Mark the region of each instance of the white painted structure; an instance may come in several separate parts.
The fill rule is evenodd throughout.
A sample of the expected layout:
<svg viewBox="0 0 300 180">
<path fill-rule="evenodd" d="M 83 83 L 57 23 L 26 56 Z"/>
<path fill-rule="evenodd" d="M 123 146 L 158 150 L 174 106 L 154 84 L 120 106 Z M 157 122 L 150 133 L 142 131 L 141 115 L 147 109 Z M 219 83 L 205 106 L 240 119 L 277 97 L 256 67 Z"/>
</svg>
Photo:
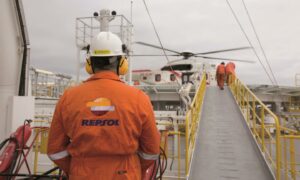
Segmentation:
<svg viewBox="0 0 300 180">
<path fill-rule="evenodd" d="M 35 109 L 35 97 L 31 96 L 14 96 L 9 98 L 8 111 L 9 111 L 7 120 L 10 120 L 6 122 L 6 134 L 10 134 L 10 133 L 15 131 L 19 126 L 23 125 L 25 119 L 34 119 Z"/>
<path fill-rule="evenodd" d="M 19 52 L 21 44 L 19 32 L 19 28 L 17 23 L 17 19 L 14 5 L 11 0 L 0 0 L 0 20 L 1 24 L 0 29 L 0 64 L 1 62 L 0 71 L 0 111 L 1 109 L 0 116 L 0 140 L 4 139 L 6 132 L 6 125 L 8 120 L 9 114 L 8 106 L 10 101 L 13 96 L 17 95 L 18 91 L 19 74 L 20 68 L 21 53 Z"/>
<path fill-rule="evenodd" d="M 32 111 L 33 104 L 32 98 L 28 98 L 24 97 L 21 98 L 15 97 L 18 93 L 21 70 L 23 50 L 22 41 L 21 29 L 19 23 L 15 1 L 7 0 L 1 0 L 0 3 L 0 62 L 1 65 L 0 68 L 0 141 L 7 137 L 11 132 L 13 127 L 15 127 L 14 123 L 19 123 L 17 122 L 13 122 L 12 118 L 18 119 L 22 122 L 27 117 L 32 117 L 32 115 L 27 114 Z M 21 12 L 23 12 L 21 1 L 20 3 Z M 25 112 L 19 112 L 20 108 Z"/>
</svg>

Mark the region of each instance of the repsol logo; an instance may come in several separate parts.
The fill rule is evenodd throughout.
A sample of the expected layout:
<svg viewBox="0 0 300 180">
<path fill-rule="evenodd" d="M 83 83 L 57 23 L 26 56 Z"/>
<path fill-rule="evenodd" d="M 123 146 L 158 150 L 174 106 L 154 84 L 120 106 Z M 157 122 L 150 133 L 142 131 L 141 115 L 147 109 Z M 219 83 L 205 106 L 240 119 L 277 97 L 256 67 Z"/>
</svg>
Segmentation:
<svg viewBox="0 0 300 180">
<path fill-rule="evenodd" d="M 106 119 L 104 120 L 82 120 L 81 125 L 84 126 L 119 126 L 119 120 L 110 119 Z"/>
</svg>

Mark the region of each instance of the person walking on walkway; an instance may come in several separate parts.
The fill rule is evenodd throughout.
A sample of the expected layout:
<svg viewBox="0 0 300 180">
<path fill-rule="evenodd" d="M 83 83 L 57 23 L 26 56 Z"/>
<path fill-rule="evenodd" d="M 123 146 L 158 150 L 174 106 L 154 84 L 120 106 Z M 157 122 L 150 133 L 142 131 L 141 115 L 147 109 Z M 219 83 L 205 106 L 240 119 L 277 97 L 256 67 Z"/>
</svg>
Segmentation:
<svg viewBox="0 0 300 180">
<path fill-rule="evenodd" d="M 225 64 L 226 63 L 222 62 L 217 66 L 216 75 L 217 83 L 220 89 L 222 90 L 224 89 L 225 73 Z"/>
<path fill-rule="evenodd" d="M 226 79 L 227 85 L 229 85 L 234 81 L 235 75 L 235 64 L 232 62 L 230 62 L 226 64 L 225 69 Z"/>
</svg>

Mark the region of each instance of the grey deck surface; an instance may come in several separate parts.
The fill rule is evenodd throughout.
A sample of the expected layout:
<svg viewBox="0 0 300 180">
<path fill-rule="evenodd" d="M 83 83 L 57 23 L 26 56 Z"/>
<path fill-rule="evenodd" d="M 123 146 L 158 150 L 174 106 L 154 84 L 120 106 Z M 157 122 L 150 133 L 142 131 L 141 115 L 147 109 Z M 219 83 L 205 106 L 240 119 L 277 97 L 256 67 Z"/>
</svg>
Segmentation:
<svg viewBox="0 0 300 180">
<path fill-rule="evenodd" d="M 233 97 L 227 87 L 222 91 L 215 87 L 208 87 L 205 97 L 200 125 L 194 155 L 193 157 L 191 171 L 189 179 L 192 180 L 240 180 L 264 180 L 273 179 L 258 149 L 251 136 L 238 107 L 235 102 Z"/>
</svg>

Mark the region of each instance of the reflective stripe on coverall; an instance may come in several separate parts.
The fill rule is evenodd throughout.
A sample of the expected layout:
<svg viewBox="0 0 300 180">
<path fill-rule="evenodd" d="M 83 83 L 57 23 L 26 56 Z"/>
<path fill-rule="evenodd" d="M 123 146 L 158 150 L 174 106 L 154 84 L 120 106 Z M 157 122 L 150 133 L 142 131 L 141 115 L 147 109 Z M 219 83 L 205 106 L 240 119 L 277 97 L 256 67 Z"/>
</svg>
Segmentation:
<svg viewBox="0 0 300 180">
<path fill-rule="evenodd" d="M 216 77 L 218 86 L 221 88 L 225 87 L 224 86 L 225 74 L 225 66 L 222 64 L 221 64 L 217 66 Z"/>
<path fill-rule="evenodd" d="M 230 62 L 228 63 L 227 63 L 225 67 L 226 81 L 229 86 L 234 79 L 235 77 L 235 64 L 231 62 Z M 231 82 L 230 79 L 230 74 L 231 76 Z"/>
<path fill-rule="evenodd" d="M 117 180 L 140 180 L 142 175 L 151 164 L 158 158 L 159 151 L 159 134 L 155 122 L 152 106 L 147 95 L 142 91 L 124 84 L 115 73 L 108 71 L 104 71 L 94 75 L 82 84 L 76 87 L 68 89 L 60 99 L 56 107 L 49 134 L 48 145 L 48 156 L 61 168 L 68 174 L 71 180 L 82 179 L 88 180 L 92 179 Z"/>
</svg>

